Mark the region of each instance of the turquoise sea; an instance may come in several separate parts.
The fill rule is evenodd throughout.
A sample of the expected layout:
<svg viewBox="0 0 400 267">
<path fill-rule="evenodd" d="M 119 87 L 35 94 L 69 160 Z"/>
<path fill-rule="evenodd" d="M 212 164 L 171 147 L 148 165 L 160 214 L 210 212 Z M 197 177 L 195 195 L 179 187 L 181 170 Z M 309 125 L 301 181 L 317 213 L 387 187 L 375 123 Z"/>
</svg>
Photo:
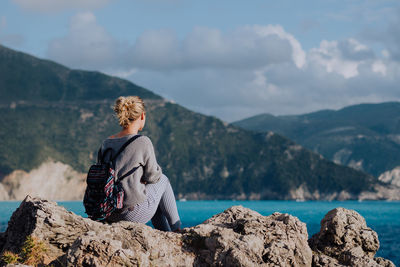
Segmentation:
<svg viewBox="0 0 400 267">
<path fill-rule="evenodd" d="M 218 213 L 234 205 L 240 205 L 254 210 L 264 215 L 269 215 L 275 212 L 288 213 L 297 217 L 307 225 L 309 237 L 319 231 L 319 224 L 324 215 L 330 210 L 337 207 L 342 207 L 355 210 L 361 214 L 366 220 L 368 226 L 378 233 L 380 244 L 380 249 L 376 255 L 392 260 L 398 266 L 400 266 L 400 202 L 372 201 L 346 201 L 342 202 L 336 201 L 329 202 L 319 201 L 307 201 L 303 202 L 287 201 L 178 201 L 178 208 L 184 228 L 199 224 L 213 215 Z M 20 202 L 0 202 L 0 232 L 5 231 L 10 217 L 14 210 L 18 207 Z M 84 209 L 81 202 L 59 202 L 59 204 L 80 215 L 85 216 Z"/>
</svg>

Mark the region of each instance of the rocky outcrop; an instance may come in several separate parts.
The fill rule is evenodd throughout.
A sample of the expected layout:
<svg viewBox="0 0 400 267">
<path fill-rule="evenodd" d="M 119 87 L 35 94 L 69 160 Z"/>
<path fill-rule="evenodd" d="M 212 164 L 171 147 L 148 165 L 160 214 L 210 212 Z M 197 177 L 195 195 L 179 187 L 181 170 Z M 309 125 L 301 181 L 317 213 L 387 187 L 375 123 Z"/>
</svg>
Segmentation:
<svg viewBox="0 0 400 267">
<path fill-rule="evenodd" d="M 2 184 L 0 182 L 0 201 L 4 201 L 9 200 L 9 196 L 8 193 Z"/>
<path fill-rule="evenodd" d="M 349 263 L 355 267 L 366 262 L 381 266 L 393 266 L 389 260 L 372 258 L 379 246 L 376 233 L 367 227 L 362 217 L 354 211 L 339 209 L 329 212 L 321 224 L 321 231 L 310 240 L 314 253 L 309 246 L 306 225 L 294 217 L 288 214 L 275 213 L 269 216 L 263 216 L 256 212 L 240 206 L 234 206 L 196 226 L 183 229 L 181 233 L 162 232 L 142 224 L 126 222 L 107 224 L 92 221 L 67 211 L 55 203 L 37 198 L 27 197 L 12 216 L 6 232 L 0 235 L 0 248 L 3 253 L 7 251 L 17 253 L 28 236 L 43 243 L 46 248 L 46 256 L 43 263 L 59 266 L 206 266 L 339 266 Z"/>
<path fill-rule="evenodd" d="M 378 178 L 378 182 L 373 185 L 373 191 L 364 191 L 359 194 L 357 198 L 360 200 L 377 200 L 400 201 L 400 167 L 397 167 L 392 170 L 387 171 L 381 174 Z"/>
<path fill-rule="evenodd" d="M 394 185 L 398 187 L 400 187 L 400 165 L 392 170 L 387 171 L 381 174 L 378 178 L 378 180 L 383 182 L 386 183 Z"/>
<path fill-rule="evenodd" d="M 395 266 L 391 261 L 381 258 L 373 258 L 379 248 L 379 242 L 377 233 L 367 226 L 364 218 L 355 211 L 342 208 L 337 208 L 327 213 L 321 222 L 321 227 L 320 232 L 312 236 L 309 243 L 314 252 L 313 262 L 313 266 Z"/>
<path fill-rule="evenodd" d="M 49 160 L 49 161 L 43 163 L 37 168 L 27 172 L 20 170 L 16 170 L 3 178 L 0 184 L 0 200 L 23 200 L 26 195 L 30 195 L 47 199 L 56 200 L 82 200 L 86 186 L 86 174 L 78 173 L 70 166 L 66 164 Z"/>
<path fill-rule="evenodd" d="M 295 189 L 290 190 L 288 195 L 286 196 L 286 200 L 294 200 L 298 201 L 313 200 L 323 200 L 328 201 L 337 200 L 342 201 L 346 200 L 357 199 L 357 195 L 351 194 L 348 192 L 344 190 L 337 192 L 325 193 L 321 193 L 317 190 L 310 192 L 306 184 L 302 184 L 301 186 Z"/>
<path fill-rule="evenodd" d="M 380 200 L 395 201 L 399 201 L 400 199 L 400 187 L 397 186 L 392 184 L 375 184 L 373 187 L 374 191 L 367 191 L 361 192 L 359 196 L 358 195 L 358 200 Z"/>
</svg>

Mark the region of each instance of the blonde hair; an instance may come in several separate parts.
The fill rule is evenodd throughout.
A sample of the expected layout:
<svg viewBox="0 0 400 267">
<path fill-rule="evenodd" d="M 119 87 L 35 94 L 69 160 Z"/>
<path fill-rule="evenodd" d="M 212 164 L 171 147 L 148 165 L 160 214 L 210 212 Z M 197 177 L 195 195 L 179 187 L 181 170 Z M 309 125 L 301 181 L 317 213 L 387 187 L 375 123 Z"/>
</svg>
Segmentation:
<svg viewBox="0 0 400 267">
<path fill-rule="evenodd" d="M 117 99 L 113 108 L 119 121 L 120 126 L 124 127 L 124 128 L 128 127 L 129 123 L 139 118 L 144 111 L 145 113 L 145 106 L 143 101 L 140 97 L 136 96 L 130 96 L 124 97 L 122 96 Z"/>
</svg>

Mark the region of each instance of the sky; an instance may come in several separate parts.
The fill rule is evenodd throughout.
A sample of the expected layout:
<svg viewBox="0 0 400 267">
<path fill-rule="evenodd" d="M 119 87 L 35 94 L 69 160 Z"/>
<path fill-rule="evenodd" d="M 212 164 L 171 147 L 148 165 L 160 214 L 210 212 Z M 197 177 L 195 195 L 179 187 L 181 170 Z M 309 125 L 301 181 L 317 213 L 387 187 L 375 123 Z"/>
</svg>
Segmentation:
<svg viewBox="0 0 400 267">
<path fill-rule="evenodd" d="M 400 0 L 279 0 L 253 0 L 249 1 L 229 0 L 45 0 L 1 0 L 0 5 L 0 44 L 42 58 L 53 60 L 71 68 L 99 71 L 129 80 L 189 109 L 230 122 L 263 113 L 278 115 L 301 114 L 324 109 L 337 109 L 354 104 L 400 101 Z"/>
</svg>

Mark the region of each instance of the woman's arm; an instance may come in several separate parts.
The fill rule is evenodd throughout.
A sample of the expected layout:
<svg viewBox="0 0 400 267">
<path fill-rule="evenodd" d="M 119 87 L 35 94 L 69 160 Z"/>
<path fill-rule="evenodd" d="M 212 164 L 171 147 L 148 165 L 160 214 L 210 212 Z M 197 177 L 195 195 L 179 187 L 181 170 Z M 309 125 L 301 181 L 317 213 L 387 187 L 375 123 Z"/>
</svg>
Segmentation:
<svg viewBox="0 0 400 267">
<path fill-rule="evenodd" d="M 142 182 L 145 183 L 154 183 L 158 182 L 162 174 L 162 170 L 160 166 L 158 164 L 156 159 L 153 145 L 151 141 L 148 137 L 144 137 L 145 148 L 144 153 L 144 162 L 143 169 L 144 173 L 142 178 Z"/>
</svg>

